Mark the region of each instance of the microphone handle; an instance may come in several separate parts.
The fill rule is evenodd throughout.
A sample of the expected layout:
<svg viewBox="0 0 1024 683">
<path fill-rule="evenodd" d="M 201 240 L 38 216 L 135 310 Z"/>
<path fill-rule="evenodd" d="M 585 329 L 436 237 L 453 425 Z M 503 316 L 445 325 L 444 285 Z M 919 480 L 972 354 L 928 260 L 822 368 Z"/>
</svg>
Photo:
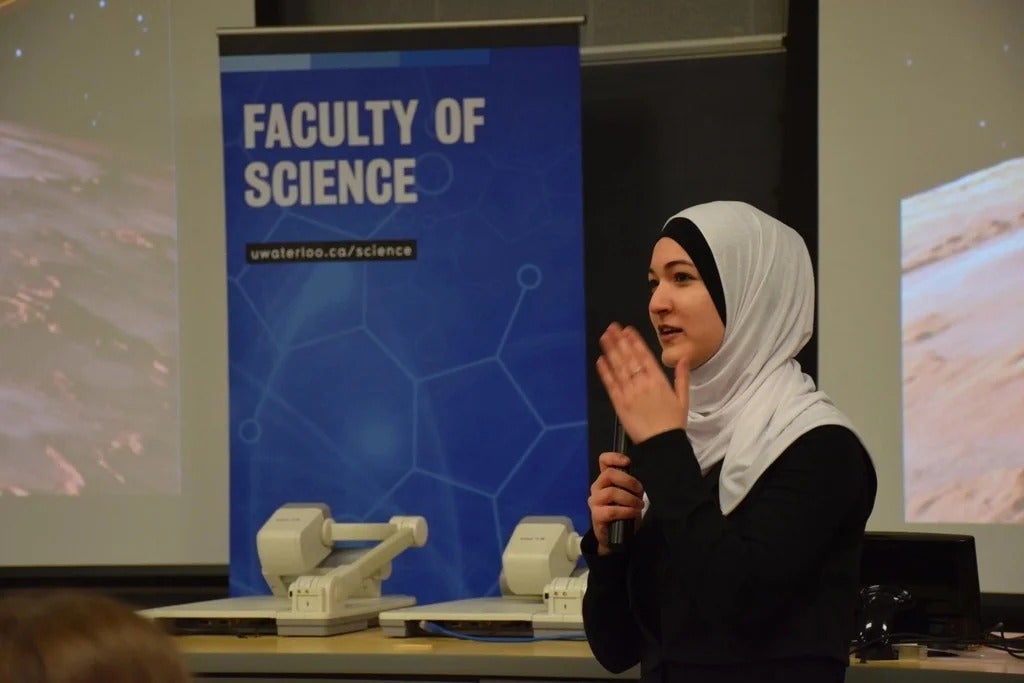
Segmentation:
<svg viewBox="0 0 1024 683">
<path fill-rule="evenodd" d="M 634 519 L 624 520 L 620 519 L 612 521 L 609 525 L 609 547 L 612 552 L 623 552 L 632 537 L 634 526 Z M 613 438 L 613 450 L 620 453 L 627 454 L 629 442 L 622 425 L 616 416 Z M 620 468 L 627 472 L 629 468 Z"/>
</svg>

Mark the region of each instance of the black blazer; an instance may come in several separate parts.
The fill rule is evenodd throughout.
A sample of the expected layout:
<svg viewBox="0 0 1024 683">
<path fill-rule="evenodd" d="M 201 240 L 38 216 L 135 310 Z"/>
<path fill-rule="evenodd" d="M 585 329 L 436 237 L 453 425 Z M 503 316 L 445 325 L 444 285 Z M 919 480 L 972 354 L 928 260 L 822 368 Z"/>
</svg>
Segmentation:
<svg viewBox="0 0 1024 683">
<path fill-rule="evenodd" d="M 684 431 L 669 431 L 633 447 L 631 471 L 643 484 L 652 504 L 626 552 L 598 557 L 592 529 L 583 539 L 583 554 L 590 570 L 583 606 L 584 625 L 593 654 L 610 671 L 619 672 L 640 663 L 643 681 L 842 681 L 848 661 L 859 588 L 859 564 L 864 528 L 874 504 L 877 483 L 873 465 L 858 437 L 843 426 L 820 426 L 799 437 L 766 471 L 740 505 L 727 516 L 721 513 L 718 496 L 719 466 L 702 476 Z"/>
</svg>

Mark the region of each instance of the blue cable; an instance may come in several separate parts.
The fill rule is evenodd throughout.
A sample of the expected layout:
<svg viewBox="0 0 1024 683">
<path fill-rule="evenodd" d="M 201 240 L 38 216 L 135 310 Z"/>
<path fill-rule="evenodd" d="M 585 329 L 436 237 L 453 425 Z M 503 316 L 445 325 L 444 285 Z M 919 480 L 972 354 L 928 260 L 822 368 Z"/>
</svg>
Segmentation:
<svg viewBox="0 0 1024 683">
<path fill-rule="evenodd" d="M 452 631 L 434 622 L 420 621 L 419 626 L 424 632 L 435 635 L 441 635 L 454 638 L 478 642 L 519 643 L 561 640 L 581 641 L 586 640 L 585 634 L 566 634 L 546 636 L 519 637 L 505 636 L 476 636 Z"/>
</svg>

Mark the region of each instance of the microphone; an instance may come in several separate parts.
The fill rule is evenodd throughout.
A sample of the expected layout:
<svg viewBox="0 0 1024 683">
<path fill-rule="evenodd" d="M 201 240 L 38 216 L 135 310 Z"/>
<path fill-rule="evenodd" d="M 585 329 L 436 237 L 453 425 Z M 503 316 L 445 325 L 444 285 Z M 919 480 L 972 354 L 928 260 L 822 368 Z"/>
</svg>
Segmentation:
<svg viewBox="0 0 1024 683">
<path fill-rule="evenodd" d="M 612 552 L 622 552 L 633 536 L 634 519 L 616 519 L 609 524 L 609 547 Z M 616 415 L 613 433 L 613 451 L 628 455 L 629 440 L 620 421 Z M 628 472 L 628 467 L 622 469 Z"/>
</svg>

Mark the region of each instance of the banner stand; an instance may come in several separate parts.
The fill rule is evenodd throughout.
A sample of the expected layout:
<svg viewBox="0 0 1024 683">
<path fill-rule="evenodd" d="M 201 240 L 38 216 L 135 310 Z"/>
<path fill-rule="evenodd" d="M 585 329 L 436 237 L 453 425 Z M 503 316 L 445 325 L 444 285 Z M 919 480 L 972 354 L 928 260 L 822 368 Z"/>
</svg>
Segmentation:
<svg viewBox="0 0 1024 683">
<path fill-rule="evenodd" d="M 326 502 L 336 521 L 386 522 L 392 515 L 424 515 L 429 525 L 428 543 L 397 558 L 384 590 L 428 602 L 498 594 L 502 550 L 517 522 L 526 515 L 568 515 L 581 533 L 588 527 L 588 470 L 578 35 L 581 17 L 547 20 L 329 28 L 225 30 L 219 33 L 224 146 L 230 394 L 230 591 L 234 596 L 268 593 L 255 551 L 255 532 L 280 505 L 289 502 Z"/>
</svg>

